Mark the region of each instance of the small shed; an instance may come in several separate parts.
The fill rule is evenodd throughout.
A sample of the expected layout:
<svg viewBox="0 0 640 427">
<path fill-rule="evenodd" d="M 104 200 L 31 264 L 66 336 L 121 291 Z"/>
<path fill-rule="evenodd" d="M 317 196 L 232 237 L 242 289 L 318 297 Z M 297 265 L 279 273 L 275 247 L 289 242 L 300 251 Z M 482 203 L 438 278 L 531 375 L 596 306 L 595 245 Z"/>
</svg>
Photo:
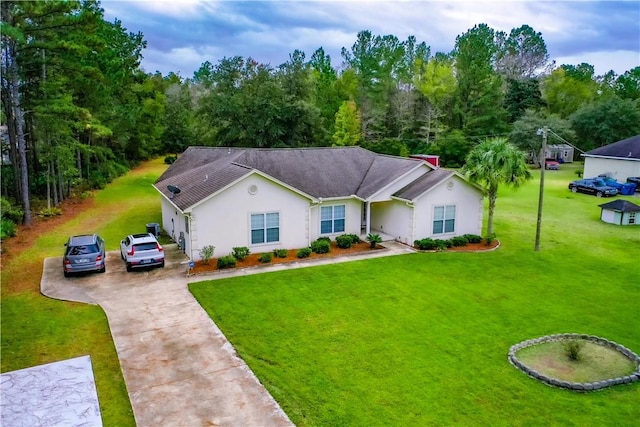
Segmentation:
<svg viewBox="0 0 640 427">
<path fill-rule="evenodd" d="M 601 220 L 607 223 L 618 225 L 640 225 L 639 216 L 640 218 L 640 206 L 637 205 L 629 201 L 618 199 L 598 206 L 601 207 Z"/>
</svg>

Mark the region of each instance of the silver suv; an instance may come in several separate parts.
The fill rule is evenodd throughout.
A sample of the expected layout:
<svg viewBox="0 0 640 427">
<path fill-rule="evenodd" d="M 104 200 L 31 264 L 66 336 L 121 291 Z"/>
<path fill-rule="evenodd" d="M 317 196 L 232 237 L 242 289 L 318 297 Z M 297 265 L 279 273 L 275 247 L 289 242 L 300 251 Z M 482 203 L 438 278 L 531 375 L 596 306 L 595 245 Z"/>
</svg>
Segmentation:
<svg viewBox="0 0 640 427">
<path fill-rule="evenodd" d="M 165 263 L 164 251 L 162 246 L 158 242 L 154 235 L 150 233 L 136 234 L 130 235 L 121 241 L 120 245 L 121 257 L 126 263 L 126 270 L 131 272 L 133 268 L 153 267 L 154 266 L 164 267 Z"/>
<path fill-rule="evenodd" d="M 66 248 L 63 258 L 63 268 L 64 276 L 68 277 L 73 273 L 81 273 L 95 271 L 103 273 L 106 271 L 105 241 L 99 236 L 94 234 L 91 235 L 80 235 L 70 237 L 65 244 Z"/>
</svg>

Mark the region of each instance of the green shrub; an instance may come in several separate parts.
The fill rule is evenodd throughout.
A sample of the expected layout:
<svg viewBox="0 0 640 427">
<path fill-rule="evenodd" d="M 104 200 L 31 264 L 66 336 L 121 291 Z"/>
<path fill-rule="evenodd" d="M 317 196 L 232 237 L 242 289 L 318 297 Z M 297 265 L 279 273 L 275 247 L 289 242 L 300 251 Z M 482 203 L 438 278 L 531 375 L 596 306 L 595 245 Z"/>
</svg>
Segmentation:
<svg viewBox="0 0 640 427">
<path fill-rule="evenodd" d="M 338 247 L 343 249 L 347 249 L 351 247 L 353 242 L 351 235 L 344 234 L 336 237 L 336 243 Z"/>
<path fill-rule="evenodd" d="M 263 253 L 259 256 L 258 261 L 262 263 L 270 263 L 272 260 L 272 253 L 266 252 L 267 253 Z"/>
<path fill-rule="evenodd" d="M 236 266 L 236 258 L 232 255 L 228 255 L 223 257 L 218 258 L 217 263 L 217 267 L 220 269 L 231 268 Z"/>
<path fill-rule="evenodd" d="M 273 250 L 273 254 L 275 257 L 282 258 L 286 258 L 288 254 L 288 250 L 286 249 L 275 249 Z"/>
<path fill-rule="evenodd" d="M 245 259 L 250 253 L 250 252 L 249 248 L 245 247 L 233 247 L 232 250 L 233 250 L 232 254 L 237 260 L 241 261 Z"/>
<path fill-rule="evenodd" d="M 2 218 L 0 221 L 0 239 L 4 239 L 8 237 L 15 237 L 17 233 L 17 228 L 15 223 L 11 220 L 7 218 Z"/>
<path fill-rule="evenodd" d="M 303 248 L 299 250 L 298 250 L 296 255 L 297 255 L 298 258 L 305 258 L 309 257 L 312 253 L 312 252 L 311 248 Z"/>
<path fill-rule="evenodd" d="M 199 253 L 204 263 L 208 265 L 214 253 L 215 247 L 211 245 L 207 245 L 200 249 Z"/>
<path fill-rule="evenodd" d="M 325 241 L 329 243 L 331 242 L 331 239 L 328 237 L 326 236 L 322 236 L 324 237 L 320 237 L 316 240 L 321 241 Z"/>
<path fill-rule="evenodd" d="M 439 250 L 444 250 L 448 248 L 452 247 L 452 242 L 448 240 L 436 239 L 434 241 L 436 245 L 436 249 Z"/>
<path fill-rule="evenodd" d="M 173 163 L 177 160 L 177 155 L 169 155 L 165 157 L 164 162 L 165 164 L 169 164 L 169 165 Z"/>
<path fill-rule="evenodd" d="M 418 249 L 423 250 L 433 250 L 437 249 L 437 245 L 436 243 L 433 239 L 429 238 L 425 238 L 418 240 L 414 241 L 414 244 Z"/>
<path fill-rule="evenodd" d="M 320 254 L 329 253 L 330 251 L 330 241 L 323 237 L 318 239 L 311 244 L 311 250 L 316 253 Z"/>
<path fill-rule="evenodd" d="M 459 247 L 466 246 L 469 242 L 466 237 L 462 236 L 457 236 L 450 239 L 451 244 L 455 247 Z"/>
<path fill-rule="evenodd" d="M 347 236 L 350 236 L 353 244 L 361 243 L 362 241 L 358 235 L 354 234 L 347 234 Z"/>
<path fill-rule="evenodd" d="M 465 237 L 469 243 L 479 243 L 482 241 L 482 237 L 478 235 L 472 234 L 466 234 L 462 237 Z"/>
<path fill-rule="evenodd" d="M 573 361 L 577 361 L 581 360 L 581 352 L 584 345 L 584 341 L 576 340 L 570 340 L 565 343 L 565 354 L 569 360 Z"/>
<path fill-rule="evenodd" d="M 376 245 L 382 242 L 382 237 L 378 234 L 373 233 L 369 233 L 366 238 L 366 240 L 370 243 L 370 247 L 371 249 L 375 249 Z"/>
<path fill-rule="evenodd" d="M 62 214 L 62 210 L 60 208 L 52 207 L 50 208 L 45 208 L 38 212 L 38 216 L 43 217 L 49 217 L 58 216 Z"/>
<path fill-rule="evenodd" d="M 24 210 L 11 204 L 7 198 L 1 197 L 0 200 L 0 212 L 2 217 L 10 220 L 14 225 L 22 222 L 24 214 Z"/>
</svg>

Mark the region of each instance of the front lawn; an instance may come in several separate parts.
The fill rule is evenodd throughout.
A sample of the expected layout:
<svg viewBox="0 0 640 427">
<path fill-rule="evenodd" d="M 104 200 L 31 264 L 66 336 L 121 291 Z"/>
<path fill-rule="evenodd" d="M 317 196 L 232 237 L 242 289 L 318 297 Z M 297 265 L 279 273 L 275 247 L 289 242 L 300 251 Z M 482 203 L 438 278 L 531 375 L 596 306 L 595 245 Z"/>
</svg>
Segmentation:
<svg viewBox="0 0 640 427">
<path fill-rule="evenodd" d="M 560 171 L 547 171 L 541 246 L 541 252 L 534 252 L 538 183 L 534 180 L 517 192 L 503 188 L 497 202 L 495 227 L 502 248 L 488 253 L 422 253 L 191 284 L 192 292 L 291 418 L 297 425 L 631 425 L 640 417 L 638 385 L 621 386 L 585 395 L 553 388 L 531 379 L 507 363 L 508 347 L 523 340 L 556 333 L 573 332 L 599 335 L 640 352 L 640 267 L 638 263 L 640 227 L 622 227 L 601 223 L 597 205 L 605 201 L 592 196 L 570 193 L 567 186 L 579 165 L 564 165 Z"/>
<path fill-rule="evenodd" d="M 106 316 L 99 306 L 54 300 L 39 294 L 44 257 L 62 256 L 65 241 L 69 235 L 96 232 L 106 239 L 107 251 L 119 248 L 119 240 L 129 233 L 145 231 L 147 222 L 160 222 L 161 217 L 159 196 L 151 185 L 167 166 L 159 159 L 143 164 L 96 193 L 93 201 L 84 204 L 77 216 L 71 218 L 63 217 L 36 225 L 29 235 L 37 236 L 31 241 L 25 241 L 19 251 L 15 241 L 3 242 L 1 310 L 1 371 L 6 372 L 81 356 L 89 354 L 91 358 L 103 423 L 107 426 L 135 426 L 134 417 Z M 23 240 L 24 236 L 19 234 L 16 240 Z"/>
</svg>

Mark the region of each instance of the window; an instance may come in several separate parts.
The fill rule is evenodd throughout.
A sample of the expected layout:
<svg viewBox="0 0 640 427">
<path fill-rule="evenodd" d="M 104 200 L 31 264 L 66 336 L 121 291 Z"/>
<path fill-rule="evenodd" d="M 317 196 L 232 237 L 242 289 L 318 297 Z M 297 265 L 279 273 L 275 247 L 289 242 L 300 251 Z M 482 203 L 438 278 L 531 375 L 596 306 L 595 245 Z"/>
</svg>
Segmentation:
<svg viewBox="0 0 640 427">
<path fill-rule="evenodd" d="M 251 244 L 267 243 L 279 241 L 279 213 L 266 213 L 262 214 L 251 214 Z"/>
<path fill-rule="evenodd" d="M 433 234 L 451 233 L 455 231 L 455 214 L 456 208 L 453 204 L 449 206 L 436 206 L 434 209 Z"/>
<path fill-rule="evenodd" d="M 333 206 L 321 206 L 321 234 L 326 234 L 344 232 L 345 230 L 345 205 L 337 205 Z"/>
<path fill-rule="evenodd" d="M 629 219 L 628 224 L 635 224 L 636 214 L 635 212 L 630 212 L 629 215 Z"/>
</svg>

